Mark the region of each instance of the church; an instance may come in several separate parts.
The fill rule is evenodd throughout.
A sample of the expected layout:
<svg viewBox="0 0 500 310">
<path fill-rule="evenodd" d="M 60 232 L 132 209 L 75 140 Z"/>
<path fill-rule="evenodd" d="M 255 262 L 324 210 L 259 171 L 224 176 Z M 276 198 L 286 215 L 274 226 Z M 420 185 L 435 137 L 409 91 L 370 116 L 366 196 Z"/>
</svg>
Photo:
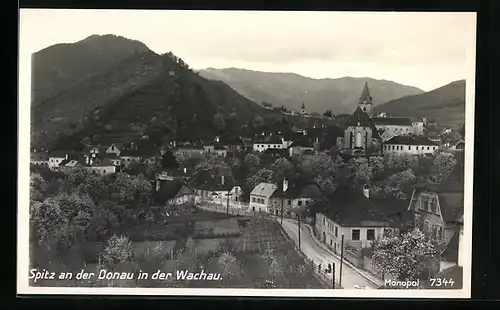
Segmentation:
<svg viewBox="0 0 500 310">
<path fill-rule="evenodd" d="M 413 121 L 409 118 L 400 117 L 372 116 L 373 102 L 367 82 L 366 81 L 358 103 L 357 109 L 349 118 L 343 137 L 337 137 L 337 147 L 343 151 L 348 153 L 357 152 L 377 154 L 381 152 L 382 147 L 382 143 L 391 139 L 396 136 L 422 135 L 422 122 L 418 121 Z"/>
</svg>

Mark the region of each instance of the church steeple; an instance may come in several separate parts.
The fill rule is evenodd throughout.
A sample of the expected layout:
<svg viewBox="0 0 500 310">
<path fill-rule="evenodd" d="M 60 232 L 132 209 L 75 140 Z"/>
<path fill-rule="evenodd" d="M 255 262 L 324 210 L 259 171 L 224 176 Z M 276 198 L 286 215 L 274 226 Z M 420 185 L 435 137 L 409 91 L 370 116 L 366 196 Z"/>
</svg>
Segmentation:
<svg viewBox="0 0 500 310">
<path fill-rule="evenodd" d="M 300 113 L 301 115 L 305 115 L 306 113 L 305 105 L 303 102 Z"/>
<path fill-rule="evenodd" d="M 366 113 L 371 116 L 371 112 L 373 104 L 372 99 L 367 82 L 366 81 L 360 97 L 359 100 L 358 107 L 363 111 Z"/>
</svg>

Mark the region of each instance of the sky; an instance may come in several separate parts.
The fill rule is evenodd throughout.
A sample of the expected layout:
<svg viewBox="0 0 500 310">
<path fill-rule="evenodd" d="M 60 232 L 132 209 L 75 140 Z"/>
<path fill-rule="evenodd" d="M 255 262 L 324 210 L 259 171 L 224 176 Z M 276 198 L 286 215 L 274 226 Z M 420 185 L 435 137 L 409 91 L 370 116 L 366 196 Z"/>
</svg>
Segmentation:
<svg viewBox="0 0 500 310">
<path fill-rule="evenodd" d="M 60 10 L 51 9 L 22 9 L 20 21 L 21 53 L 32 53 L 58 43 L 73 43 L 92 35 L 113 34 L 140 41 L 159 54 L 171 51 L 195 69 L 231 67 L 270 72 L 291 72 L 313 78 L 367 77 L 389 80 L 429 91 L 468 76 L 467 60 L 475 46 L 476 19 L 474 13 L 447 13 L 307 12 L 215 11 Z"/>
</svg>

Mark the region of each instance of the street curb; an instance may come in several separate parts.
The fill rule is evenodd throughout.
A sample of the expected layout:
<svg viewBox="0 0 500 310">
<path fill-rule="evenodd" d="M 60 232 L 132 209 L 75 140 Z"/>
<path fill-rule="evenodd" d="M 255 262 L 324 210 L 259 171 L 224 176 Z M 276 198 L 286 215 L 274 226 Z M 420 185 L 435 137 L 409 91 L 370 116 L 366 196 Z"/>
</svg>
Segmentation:
<svg viewBox="0 0 500 310">
<path fill-rule="evenodd" d="M 363 272 L 349 262 L 344 259 L 344 264 L 345 264 L 351 268 L 364 278 L 374 285 L 375 289 L 383 285 L 382 280 L 380 284 L 371 278 L 373 278 L 372 276 L 368 276 Z M 303 224 L 310 232 L 313 240 L 326 251 L 330 254 L 335 257 L 340 261 L 341 257 L 333 252 L 329 249 L 317 239 L 312 230 L 311 226 L 303 223 Z M 288 219 L 288 220 L 296 222 L 296 220 L 290 219 Z"/>
</svg>

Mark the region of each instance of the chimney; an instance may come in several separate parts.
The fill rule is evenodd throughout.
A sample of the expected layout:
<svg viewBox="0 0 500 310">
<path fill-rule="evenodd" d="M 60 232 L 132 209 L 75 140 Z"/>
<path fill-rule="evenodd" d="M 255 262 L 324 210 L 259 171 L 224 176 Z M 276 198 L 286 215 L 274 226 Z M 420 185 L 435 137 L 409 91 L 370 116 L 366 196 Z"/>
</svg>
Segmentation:
<svg viewBox="0 0 500 310">
<path fill-rule="evenodd" d="M 184 174 L 188 173 L 187 172 L 187 168 L 184 167 L 183 170 Z"/>
<path fill-rule="evenodd" d="M 223 174 L 221 177 L 221 184 L 224 185 L 225 183 L 225 179 Z"/>
<path fill-rule="evenodd" d="M 285 177 L 283 180 L 283 192 L 286 192 L 288 188 L 288 181 Z"/>
<path fill-rule="evenodd" d="M 369 186 L 365 184 L 363 187 L 363 194 L 364 194 L 366 198 L 370 198 L 369 195 Z"/>
<path fill-rule="evenodd" d="M 160 188 L 160 181 L 158 178 L 156 181 L 156 192 L 158 192 Z"/>
<path fill-rule="evenodd" d="M 68 154 L 66 154 L 65 157 L 66 160 L 68 160 Z"/>
<path fill-rule="evenodd" d="M 86 164 L 89 165 L 90 163 L 90 156 L 88 155 L 86 155 Z"/>
</svg>

